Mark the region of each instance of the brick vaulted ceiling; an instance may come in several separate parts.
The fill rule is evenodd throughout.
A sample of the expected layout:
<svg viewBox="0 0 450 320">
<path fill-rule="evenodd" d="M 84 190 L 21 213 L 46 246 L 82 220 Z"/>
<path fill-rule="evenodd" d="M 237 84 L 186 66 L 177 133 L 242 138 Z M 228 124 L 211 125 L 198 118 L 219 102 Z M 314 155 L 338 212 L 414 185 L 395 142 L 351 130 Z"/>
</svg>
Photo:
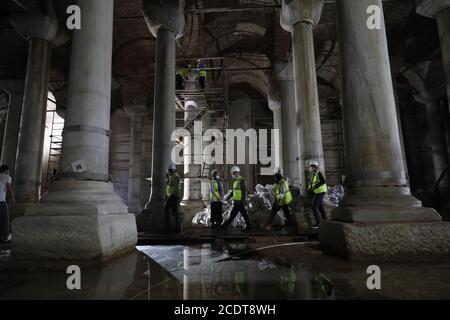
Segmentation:
<svg viewBox="0 0 450 320">
<path fill-rule="evenodd" d="M 291 43 L 289 34 L 280 28 L 279 21 L 279 11 L 281 0 L 186 0 L 186 21 L 185 36 L 177 41 L 177 58 L 180 62 L 187 58 L 206 57 L 227 57 L 214 63 L 234 71 L 229 73 L 228 82 L 246 82 L 260 91 L 267 91 L 270 77 L 270 69 L 274 62 L 290 60 Z M 113 110 L 120 108 L 127 104 L 152 103 L 155 61 L 155 40 L 148 30 L 141 11 L 142 0 L 115 0 L 112 105 Z M 415 15 L 412 0 L 385 0 L 384 8 L 388 32 L 390 52 L 399 69 L 427 59 L 434 54 L 439 46 L 438 38 L 428 36 L 436 33 L 434 21 Z M 23 79 L 26 69 L 27 43 L 17 35 L 8 20 L 11 13 L 21 11 L 48 10 L 49 0 L 1 0 L 0 5 L 0 79 L 11 78 Z M 319 83 L 321 94 L 336 94 L 339 88 L 337 41 L 333 1 L 327 0 L 324 9 L 321 21 L 315 32 L 315 42 Z M 71 41 L 53 50 L 52 69 L 50 86 L 61 108 L 64 108 L 70 59 Z M 53 0 L 53 8 L 64 29 L 66 16 L 65 10 L 73 1 Z M 219 87 L 225 80 L 224 72 L 217 71 L 210 79 Z M 236 72 L 238 68 L 244 68 L 244 71 Z"/>
</svg>

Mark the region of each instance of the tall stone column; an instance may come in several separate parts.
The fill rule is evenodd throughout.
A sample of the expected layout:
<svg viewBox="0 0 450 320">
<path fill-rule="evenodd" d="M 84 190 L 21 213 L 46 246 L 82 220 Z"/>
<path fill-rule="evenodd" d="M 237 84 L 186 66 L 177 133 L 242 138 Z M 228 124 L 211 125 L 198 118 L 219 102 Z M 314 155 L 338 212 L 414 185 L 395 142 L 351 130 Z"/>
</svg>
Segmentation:
<svg viewBox="0 0 450 320">
<path fill-rule="evenodd" d="M 74 31 L 73 36 L 69 83 L 61 159 L 61 180 L 54 183 L 52 189 L 41 202 L 26 210 L 25 215 L 13 221 L 13 231 L 14 235 L 13 248 L 14 255 L 27 258 L 76 259 L 98 259 L 114 255 L 133 248 L 137 240 L 136 224 L 134 215 L 128 213 L 127 208 L 113 191 L 112 183 L 108 182 L 109 174 L 108 169 L 110 122 L 112 45 L 114 0 L 77 0 L 83 14 L 83 28 Z"/>
<path fill-rule="evenodd" d="M 445 127 L 445 115 L 441 110 L 441 101 L 445 94 L 442 89 L 437 87 L 432 83 L 428 83 L 430 68 L 430 62 L 425 62 L 406 71 L 404 75 L 409 81 L 410 86 L 413 87 L 418 94 L 414 94 L 414 99 L 426 107 L 428 121 L 430 133 L 430 138 L 436 183 L 445 171 L 449 163 L 449 157 L 446 138 Z M 449 193 L 450 176 L 446 175 L 439 183 L 440 208 L 440 213 L 445 216 L 449 213 Z"/>
<path fill-rule="evenodd" d="M 158 0 L 143 0 L 143 10 L 147 24 L 151 32 L 156 38 L 156 62 L 154 103 L 153 124 L 153 143 L 151 192 L 149 201 L 143 211 L 145 215 L 151 213 L 153 222 L 145 224 L 142 227 L 147 230 L 152 229 L 162 229 L 163 223 L 163 208 L 165 199 L 166 175 L 169 166 L 173 163 L 171 157 L 171 153 L 174 146 L 171 136 L 175 128 L 175 72 L 176 46 L 175 39 L 182 36 L 185 22 L 184 15 L 184 0 L 177 0 L 164 3 Z"/>
<path fill-rule="evenodd" d="M 210 179 L 212 170 L 217 169 L 217 164 L 210 164 L 211 160 L 209 153 L 204 151 L 211 142 L 209 139 L 204 139 L 202 146 L 202 179 L 201 183 L 202 195 L 202 200 L 209 203 L 210 197 Z M 210 110 L 204 114 L 202 118 L 202 127 L 203 133 L 212 128 L 214 124 L 213 111 Z"/>
<path fill-rule="evenodd" d="M 430 131 L 430 137 L 432 150 L 435 175 L 436 180 L 440 178 L 447 168 L 449 164 L 449 156 L 447 150 L 447 146 L 444 129 L 443 116 L 441 113 L 440 100 L 435 101 L 423 101 L 426 106 Z M 449 187 L 450 175 L 448 175 L 439 183 L 439 190 L 444 199 L 449 197 Z"/>
<path fill-rule="evenodd" d="M 323 0 L 294 0 L 292 1 L 282 0 L 281 26 L 287 31 L 291 32 L 292 38 L 293 62 L 295 89 L 296 113 L 298 132 L 298 140 L 300 155 L 300 181 L 305 182 L 310 161 L 314 160 L 319 162 L 321 171 L 325 172 L 323 149 L 321 131 L 320 115 L 315 62 L 315 57 L 313 35 L 313 29 L 319 21 L 324 2 Z M 302 183 L 301 190 L 302 195 L 307 195 L 307 183 Z"/>
<path fill-rule="evenodd" d="M 22 111 L 22 107 L 23 93 L 19 92 L 10 92 L 9 101 L 9 105 L 4 136 L 1 158 L 0 162 L 9 166 L 11 175 L 14 179 L 14 171 L 16 160 L 19 135 L 20 124 Z"/>
<path fill-rule="evenodd" d="M 24 90 L 21 124 L 15 168 L 15 181 L 14 188 L 17 201 L 22 204 L 39 201 L 42 171 L 42 162 L 46 114 L 51 55 L 51 47 L 50 43 L 56 36 L 58 32 L 58 22 L 56 18 L 39 14 L 19 14 L 11 16 L 11 22 L 19 34 L 29 41 L 27 68 Z"/>
<path fill-rule="evenodd" d="M 124 107 L 125 111 L 130 117 L 130 149 L 128 191 L 128 205 L 129 211 L 135 214 L 139 213 L 141 209 L 141 171 L 142 149 L 142 141 L 143 121 L 146 114 L 146 107 L 142 105 L 129 105 Z"/>
<path fill-rule="evenodd" d="M 184 160 L 184 192 L 182 204 L 184 213 L 190 213 L 195 214 L 203 208 L 201 189 L 201 184 L 202 164 L 200 163 L 202 160 L 202 126 L 197 125 L 202 123 L 202 119 L 198 119 L 196 124 L 190 130 L 190 139 L 186 139 L 183 150 Z M 189 125 L 191 122 L 199 113 L 204 106 L 205 102 L 202 98 L 194 94 L 192 95 L 186 94 L 185 103 L 184 102 L 185 110 L 184 118 L 185 120 L 185 125 Z M 186 82 L 185 90 L 200 90 L 200 87 L 196 79 L 195 71 L 188 72 L 188 79 Z"/>
<path fill-rule="evenodd" d="M 342 75 L 342 93 L 343 99 L 347 185 L 346 194 L 339 207 L 332 212 L 332 221 L 323 221 L 319 231 L 319 238 L 324 248 L 336 253 L 346 255 L 354 259 L 365 259 L 369 257 L 388 260 L 415 259 L 426 256 L 444 256 L 450 254 L 450 224 L 441 222 L 441 216 L 432 208 L 423 208 L 420 201 L 411 196 L 403 165 L 388 51 L 384 18 L 381 29 L 369 30 L 366 26 L 367 16 L 366 11 L 369 6 L 376 5 L 382 8 L 382 0 L 337 0 L 336 3 Z"/>
<path fill-rule="evenodd" d="M 289 178 L 290 184 L 298 187 L 305 184 L 305 181 L 300 180 L 299 154 L 298 150 L 299 146 L 298 139 L 298 131 L 296 115 L 295 96 L 295 87 L 293 77 L 293 67 L 292 62 L 286 64 L 282 63 L 275 64 L 275 70 L 277 81 L 279 82 L 281 102 L 281 116 L 282 128 L 281 132 L 283 144 L 282 143 L 283 163 L 284 170 Z"/>
<path fill-rule="evenodd" d="M 431 18 L 435 18 L 437 22 L 441 45 L 441 49 L 443 64 L 445 71 L 447 79 L 447 95 L 449 103 L 450 101 L 450 0 L 416 0 L 417 4 L 416 10 L 418 14 Z"/>
<path fill-rule="evenodd" d="M 279 97 L 273 96 L 269 96 L 268 99 L 268 104 L 269 108 L 273 113 L 273 129 L 275 130 L 279 130 L 279 137 L 278 141 L 274 141 L 279 145 L 279 150 L 278 157 L 280 162 L 279 169 L 283 171 L 283 173 L 285 169 L 283 163 L 284 165 L 283 154 L 283 142 L 282 129 L 283 125 L 282 120 L 282 116 L 281 101 Z"/>
</svg>

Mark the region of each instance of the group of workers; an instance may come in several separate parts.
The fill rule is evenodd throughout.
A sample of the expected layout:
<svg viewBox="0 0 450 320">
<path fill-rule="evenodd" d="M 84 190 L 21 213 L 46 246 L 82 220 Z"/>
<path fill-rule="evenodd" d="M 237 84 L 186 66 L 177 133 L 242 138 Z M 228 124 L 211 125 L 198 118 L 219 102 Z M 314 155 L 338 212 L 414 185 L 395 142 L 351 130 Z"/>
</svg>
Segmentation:
<svg viewBox="0 0 450 320">
<path fill-rule="evenodd" d="M 243 231 L 247 232 L 251 230 L 251 223 L 250 218 L 246 210 L 246 183 L 244 178 L 240 173 L 240 169 L 237 165 L 231 168 L 232 180 L 232 191 L 230 195 L 224 196 L 224 189 L 218 169 L 211 172 L 210 189 L 211 228 L 227 229 L 231 224 L 240 212 L 246 225 Z M 298 227 L 295 216 L 290 210 L 294 200 L 289 184 L 281 172 L 277 172 L 274 177 L 275 182 L 274 195 L 274 202 L 265 227 L 266 230 L 271 230 L 273 221 L 277 213 L 281 210 L 286 220 L 286 225 L 297 231 Z M 327 187 L 325 179 L 319 169 L 319 163 L 313 160 L 309 165 L 310 177 L 308 185 L 308 189 L 312 194 L 312 208 L 316 223 L 312 228 L 317 230 L 322 220 L 326 220 L 326 216 L 323 203 L 324 197 L 327 191 Z M 181 179 L 177 172 L 175 166 L 171 165 L 168 171 L 166 193 L 166 204 L 164 210 L 166 229 L 169 230 L 170 226 L 170 210 L 175 218 L 175 232 L 181 231 L 178 215 L 178 209 L 181 193 L 180 189 L 181 183 Z M 223 214 L 222 210 L 223 202 L 229 200 L 229 198 L 233 198 L 233 206 L 229 217 L 227 221 L 223 221 Z"/>
<path fill-rule="evenodd" d="M 186 63 L 181 67 L 176 70 L 176 90 L 184 90 L 185 88 L 185 81 L 188 80 L 189 73 L 192 69 L 191 65 Z M 196 73 L 196 80 L 197 80 L 199 84 L 201 89 L 204 90 L 206 86 L 206 78 L 207 74 L 206 70 L 206 66 L 200 59 L 198 60 L 197 61 L 197 65 L 195 69 L 194 70 Z"/>
</svg>

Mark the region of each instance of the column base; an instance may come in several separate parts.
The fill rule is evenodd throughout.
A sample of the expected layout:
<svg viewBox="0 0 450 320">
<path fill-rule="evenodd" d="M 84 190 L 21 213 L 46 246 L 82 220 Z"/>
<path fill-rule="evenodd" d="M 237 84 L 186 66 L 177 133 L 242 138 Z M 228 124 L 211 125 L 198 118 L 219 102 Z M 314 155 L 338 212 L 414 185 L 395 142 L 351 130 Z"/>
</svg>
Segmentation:
<svg viewBox="0 0 450 320">
<path fill-rule="evenodd" d="M 12 250 L 14 258 L 25 259 L 66 259 L 71 260 L 104 259 L 132 249 L 137 241 L 137 236 L 135 216 L 127 212 L 127 208 L 113 191 L 112 184 L 104 182 L 67 180 L 54 183 L 53 189 L 42 202 L 26 209 L 24 216 L 16 218 L 12 223 L 13 237 Z"/>
<path fill-rule="evenodd" d="M 420 222 L 386 223 L 349 223 L 333 221 L 323 221 L 320 227 L 319 239 L 324 252 L 346 257 L 352 260 L 363 261 L 422 261 L 427 260 L 438 261 L 443 260 L 448 261 L 450 258 L 450 223 L 444 222 Z"/>
<path fill-rule="evenodd" d="M 364 188 L 346 190 L 345 196 L 338 207 L 331 212 L 331 220 L 335 221 L 348 222 L 374 223 L 378 222 L 382 223 L 389 222 L 437 222 L 442 221 L 441 216 L 434 209 L 423 207 L 421 201 L 411 195 L 408 187 L 366 187 Z"/>
</svg>

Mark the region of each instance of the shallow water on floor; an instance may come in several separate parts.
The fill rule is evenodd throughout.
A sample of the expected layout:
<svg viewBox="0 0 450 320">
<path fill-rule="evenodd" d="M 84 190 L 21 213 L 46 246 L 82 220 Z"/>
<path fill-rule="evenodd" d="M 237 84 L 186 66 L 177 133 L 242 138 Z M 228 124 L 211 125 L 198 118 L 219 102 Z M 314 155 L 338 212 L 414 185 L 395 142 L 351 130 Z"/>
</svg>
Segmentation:
<svg viewBox="0 0 450 320">
<path fill-rule="evenodd" d="M 66 273 L 67 263 L 61 261 L 50 263 L 35 262 L 31 261 L 21 262 L 11 260 L 7 254 L 0 256 L 0 299 L 262 299 L 450 299 L 450 263 L 430 264 L 392 264 L 382 263 L 378 264 L 381 270 L 381 290 L 369 290 L 366 283 L 368 278 L 367 267 L 375 263 L 358 263 L 323 255 L 314 243 L 231 243 L 222 242 L 213 244 L 193 245 L 164 245 L 138 246 L 136 251 L 108 262 L 99 264 L 79 263 L 81 271 L 81 290 L 68 290 L 67 280 L 71 275 Z"/>
</svg>

